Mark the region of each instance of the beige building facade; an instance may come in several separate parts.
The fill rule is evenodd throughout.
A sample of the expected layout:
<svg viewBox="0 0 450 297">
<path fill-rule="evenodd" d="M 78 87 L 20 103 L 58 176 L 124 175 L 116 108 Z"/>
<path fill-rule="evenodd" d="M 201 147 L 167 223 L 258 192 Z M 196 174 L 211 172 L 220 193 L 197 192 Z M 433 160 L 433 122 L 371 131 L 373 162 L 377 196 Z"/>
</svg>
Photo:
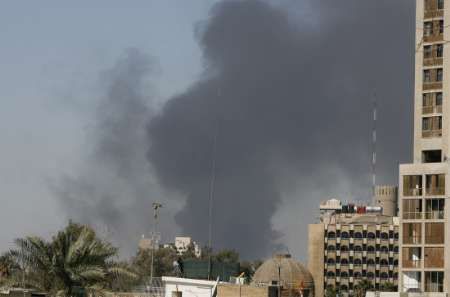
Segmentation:
<svg viewBox="0 0 450 297">
<path fill-rule="evenodd" d="M 401 224 L 400 239 L 400 246 L 399 291 L 404 292 L 443 293 L 449 291 L 450 248 L 446 248 L 450 243 L 448 234 L 448 210 L 445 206 L 449 193 L 449 175 L 450 137 L 450 105 L 445 102 L 450 90 L 450 58 L 450 48 L 445 40 L 450 40 L 450 31 L 448 27 L 450 20 L 450 2 L 442 0 L 416 0 L 415 84 L 414 113 L 414 134 L 413 163 L 400 165 L 399 172 L 399 204 Z"/>
<path fill-rule="evenodd" d="M 314 280 L 316 296 L 324 296 L 327 287 L 331 287 L 337 290 L 344 296 L 352 296 L 358 283 L 362 280 L 367 280 L 371 282 L 373 287 L 378 290 L 388 283 L 397 287 L 399 256 L 399 223 L 397 217 L 383 215 L 383 209 L 378 206 L 373 207 L 369 206 L 341 205 L 340 200 L 332 199 L 320 205 L 321 211 L 320 223 L 309 225 L 308 268 Z M 383 188 L 392 190 L 391 187 Z"/>
</svg>

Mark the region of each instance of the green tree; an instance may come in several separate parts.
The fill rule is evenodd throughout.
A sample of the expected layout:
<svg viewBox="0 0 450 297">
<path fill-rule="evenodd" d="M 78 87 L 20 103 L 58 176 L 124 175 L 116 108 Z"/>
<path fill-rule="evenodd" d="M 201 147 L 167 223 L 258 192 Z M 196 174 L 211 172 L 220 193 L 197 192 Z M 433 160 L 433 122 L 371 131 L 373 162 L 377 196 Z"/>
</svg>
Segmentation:
<svg viewBox="0 0 450 297">
<path fill-rule="evenodd" d="M 380 291 L 389 292 L 395 292 L 399 289 L 397 287 L 394 283 L 390 282 L 384 282 L 380 287 Z"/>
<path fill-rule="evenodd" d="M 63 296 L 72 296 L 77 291 L 101 292 L 106 289 L 112 289 L 114 283 L 120 279 L 132 279 L 137 276 L 124 266 L 116 264 L 113 259 L 117 254 L 117 249 L 110 244 L 98 238 L 93 230 L 87 226 L 69 222 L 65 229 L 59 232 L 48 242 L 41 238 L 32 236 L 16 240 L 17 249 L 11 251 L 10 254 L 21 267 L 26 270 L 25 284 L 30 287 L 50 292 L 50 293 Z M 16 274 L 10 279 L 12 284 L 17 285 L 21 283 L 20 276 Z"/>
<path fill-rule="evenodd" d="M 239 261 L 239 253 L 234 250 L 227 249 L 223 249 L 225 250 L 218 251 L 213 257 L 214 260 L 219 262 L 228 263 L 235 263 Z"/>
<path fill-rule="evenodd" d="M 372 282 L 366 279 L 363 279 L 358 282 L 355 287 L 355 296 L 358 297 L 365 297 L 367 291 L 369 291 L 373 289 L 374 287 Z"/>
<path fill-rule="evenodd" d="M 325 297 L 340 297 L 341 295 L 340 293 L 335 287 L 331 286 L 327 286 L 325 293 Z"/>
<path fill-rule="evenodd" d="M 154 271 L 153 276 L 156 277 L 172 275 L 174 274 L 174 270 L 173 263 L 178 260 L 178 256 L 174 248 L 169 247 L 167 248 L 161 248 L 154 251 Z M 151 250 L 146 249 L 144 250 L 139 250 L 136 256 L 132 260 L 132 265 L 137 272 L 139 276 L 140 282 L 147 282 L 151 274 Z"/>
</svg>

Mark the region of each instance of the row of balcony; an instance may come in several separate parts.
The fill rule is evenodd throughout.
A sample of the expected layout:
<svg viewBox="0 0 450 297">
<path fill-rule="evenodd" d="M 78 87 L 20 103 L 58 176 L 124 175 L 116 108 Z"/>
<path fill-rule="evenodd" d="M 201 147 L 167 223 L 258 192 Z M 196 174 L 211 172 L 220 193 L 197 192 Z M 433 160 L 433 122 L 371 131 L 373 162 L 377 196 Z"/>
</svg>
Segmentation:
<svg viewBox="0 0 450 297">
<path fill-rule="evenodd" d="M 442 105 L 430 105 L 428 106 L 423 106 L 422 111 L 423 114 L 427 114 L 442 113 Z"/>
<path fill-rule="evenodd" d="M 352 244 L 356 243 L 363 244 L 378 244 L 385 243 L 394 244 L 394 242 L 398 239 L 398 235 L 394 238 L 365 238 L 367 237 L 361 238 L 352 238 L 354 237 L 349 238 L 345 238 L 337 237 L 338 238 L 332 237 L 325 237 L 325 243 L 333 242 L 340 243 L 347 243 Z"/>
</svg>

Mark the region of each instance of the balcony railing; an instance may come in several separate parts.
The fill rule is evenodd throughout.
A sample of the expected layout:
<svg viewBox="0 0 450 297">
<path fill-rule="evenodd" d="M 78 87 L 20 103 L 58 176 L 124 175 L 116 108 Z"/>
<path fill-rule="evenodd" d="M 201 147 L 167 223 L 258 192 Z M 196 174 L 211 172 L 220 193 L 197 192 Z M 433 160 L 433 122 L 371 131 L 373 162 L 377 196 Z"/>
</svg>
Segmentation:
<svg viewBox="0 0 450 297">
<path fill-rule="evenodd" d="M 442 10 L 437 10 L 437 8 L 433 9 L 425 10 L 424 15 L 424 19 L 428 19 L 432 18 L 443 17 L 444 13 L 445 12 L 441 9 Z"/>
<path fill-rule="evenodd" d="M 424 82 L 423 85 L 423 90 L 440 89 L 442 89 L 442 85 L 443 86 L 442 82 Z"/>
<path fill-rule="evenodd" d="M 432 105 L 430 106 L 423 106 L 423 114 L 441 113 L 442 113 L 442 105 Z"/>
<path fill-rule="evenodd" d="M 431 58 L 424 58 L 423 61 L 423 66 L 435 66 L 442 65 L 443 63 L 443 58 L 439 57 L 433 57 Z"/>
<path fill-rule="evenodd" d="M 420 188 L 405 188 L 404 191 L 404 196 L 421 196 L 422 194 L 422 189 Z"/>
<path fill-rule="evenodd" d="M 422 213 L 420 212 L 403 212 L 403 219 L 408 220 L 418 220 L 422 219 Z"/>
<path fill-rule="evenodd" d="M 425 212 L 425 218 L 428 219 L 444 219 L 444 211 L 442 210 L 440 211 L 435 211 Z"/>
<path fill-rule="evenodd" d="M 443 34 L 434 34 L 430 35 L 427 35 L 423 37 L 423 41 L 426 42 L 432 42 L 443 41 Z"/>
<path fill-rule="evenodd" d="M 423 130 L 422 133 L 422 137 L 427 138 L 437 137 L 441 137 L 442 135 L 442 130 Z"/>
<path fill-rule="evenodd" d="M 419 268 L 420 266 L 420 260 L 403 260 L 403 268 Z"/>
<path fill-rule="evenodd" d="M 445 193 L 445 187 L 441 186 L 443 187 L 436 187 L 426 188 L 426 194 L 429 195 L 444 195 Z"/>
</svg>

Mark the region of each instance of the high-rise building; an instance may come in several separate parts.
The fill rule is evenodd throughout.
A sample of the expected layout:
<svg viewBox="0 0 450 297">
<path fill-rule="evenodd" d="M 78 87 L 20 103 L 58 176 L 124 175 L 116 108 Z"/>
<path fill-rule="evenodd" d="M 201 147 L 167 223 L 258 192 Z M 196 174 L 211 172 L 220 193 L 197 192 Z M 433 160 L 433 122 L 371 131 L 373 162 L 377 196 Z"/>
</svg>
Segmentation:
<svg viewBox="0 0 450 297">
<path fill-rule="evenodd" d="M 401 228 L 399 283 L 401 292 L 448 292 L 450 281 L 450 259 L 448 211 L 445 206 L 445 201 L 449 196 L 448 186 L 449 182 L 450 130 L 450 106 L 446 101 L 450 93 L 450 46 L 447 41 L 450 40 L 450 1 L 438 0 L 416 0 L 415 84 L 414 105 L 414 132 L 413 163 L 400 165 L 399 189 Z"/>
<path fill-rule="evenodd" d="M 399 255 L 399 223 L 397 217 L 383 215 L 383 209 L 379 206 L 369 206 L 350 204 L 342 205 L 339 200 L 331 199 L 320 205 L 321 214 L 319 223 L 309 225 L 308 248 L 308 268 L 314 278 L 315 296 L 323 296 L 328 287 L 340 292 L 341 296 L 353 296 L 360 281 L 365 280 L 369 281 L 374 289 L 380 290 L 389 286 L 391 290 L 397 287 Z M 396 187 L 379 187 L 376 192 L 379 191 L 379 199 L 388 201 L 388 212 L 392 212 L 393 205 L 397 203 L 392 201 L 391 193 L 396 193 Z"/>
</svg>

